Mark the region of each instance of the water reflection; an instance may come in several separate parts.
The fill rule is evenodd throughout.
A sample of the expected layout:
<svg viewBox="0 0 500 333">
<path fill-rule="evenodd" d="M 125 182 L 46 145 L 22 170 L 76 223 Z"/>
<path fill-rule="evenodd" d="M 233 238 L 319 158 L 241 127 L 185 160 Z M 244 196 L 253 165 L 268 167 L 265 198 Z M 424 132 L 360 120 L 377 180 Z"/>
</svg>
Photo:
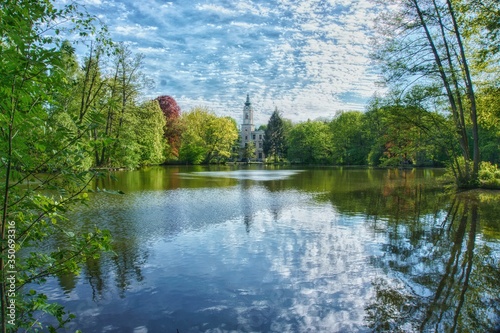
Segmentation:
<svg viewBox="0 0 500 333">
<path fill-rule="evenodd" d="M 500 265 L 498 243 L 492 244 L 496 249 L 482 240 L 479 231 L 480 202 L 478 193 L 470 193 L 454 195 L 445 215 L 419 228 L 411 227 L 407 224 L 388 224 L 387 231 L 391 236 L 387 245 L 384 257 L 374 258 L 373 264 L 390 273 L 385 277 L 378 278 L 374 283 L 376 294 L 372 304 L 367 307 L 367 319 L 371 328 L 375 331 L 438 332 L 453 332 L 457 331 L 478 332 L 493 331 L 500 315 L 500 305 L 498 297 L 500 285 Z"/>
<path fill-rule="evenodd" d="M 114 249 L 116 254 L 87 262 L 81 278 L 60 276 L 58 282 L 66 293 L 62 295 L 51 289 L 51 297 L 63 302 L 79 315 L 71 328 L 80 328 L 87 332 L 170 332 L 280 332 L 360 332 L 383 331 L 419 332 L 487 331 L 493 329 L 499 315 L 500 273 L 499 268 L 500 236 L 498 194 L 479 192 L 449 196 L 435 181 L 441 170 L 393 170 L 313 168 L 306 170 L 237 170 L 221 167 L 208 174 L 206 169 L 172 167 L 117 174 L 117 183 L 102 181 L 98 187 L 124 190 L 125 195 L 97 194 L 90 207 L 81 207 L 73 216 L 82 229 L 94 224 L 110 229 L 115 238 Z"/>
</svg>

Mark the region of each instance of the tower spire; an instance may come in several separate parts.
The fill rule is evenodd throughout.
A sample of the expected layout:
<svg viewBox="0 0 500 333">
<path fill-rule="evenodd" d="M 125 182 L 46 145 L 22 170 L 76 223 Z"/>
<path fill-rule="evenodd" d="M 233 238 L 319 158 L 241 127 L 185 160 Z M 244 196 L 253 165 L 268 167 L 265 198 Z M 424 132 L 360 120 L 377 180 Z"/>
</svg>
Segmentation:
<svg viewBox="0 0 500 333">
<path fill-rule="evenodd" d="M 247 124 L 251 126 L 251 131 L 253 131 L 253 108 L 250 101 L 249 94 L 247 94 L 247 98 L 243 109 L 243 124 Z"/>
</svg>

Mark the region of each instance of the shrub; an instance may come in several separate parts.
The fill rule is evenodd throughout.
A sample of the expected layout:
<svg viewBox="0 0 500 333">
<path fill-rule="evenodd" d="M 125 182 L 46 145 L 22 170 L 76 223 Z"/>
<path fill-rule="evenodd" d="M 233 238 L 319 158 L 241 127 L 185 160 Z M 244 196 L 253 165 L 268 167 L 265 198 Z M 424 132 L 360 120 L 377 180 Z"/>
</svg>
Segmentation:
<svg viewBox="0 0 500 333">
<path fill-rule="evenodd" d="M 489 162 L 480 162 L 479 176 L 480 186 L 484 188 L 491 188 L 500 189 L 500 169 L 498 169 L 498 166 Z"/>
</svg>

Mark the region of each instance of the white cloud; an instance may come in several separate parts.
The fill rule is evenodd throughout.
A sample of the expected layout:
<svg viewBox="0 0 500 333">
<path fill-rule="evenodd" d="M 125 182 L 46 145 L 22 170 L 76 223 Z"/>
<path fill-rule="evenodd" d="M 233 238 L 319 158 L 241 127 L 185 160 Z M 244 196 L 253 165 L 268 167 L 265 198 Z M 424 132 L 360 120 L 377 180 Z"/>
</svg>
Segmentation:
<svg viewBox="0 0 500 333">
<path fill-rule="evenodd" d="M 83 5 L 87 5 L 98 6 L 103 4 L 102 0 L 81 0 L 79 3 Z M 66 0 L 63 2 L 68 3 L 71 1 L 66 1 Z"/>
<path fill-rule="evenodd" d="M 239 22 L 231 21 L 230 24 L 231 26 L 235 26 L 240 27 L 246 29 L 252 29 L 263 25 L 259 24 L 258 24 L 243 22 Z"/>
<path fill-rule="evenodd" d="M 245 1 L 242 0 L 238 1 L 234 1 L 233 3 L 235 6 L 235 10 L 236 10 L 241 13 L 254 15 L 264 17 L 264 16 L 268 16 L 272 11 L 268 6 L 267 8 L 267 4 L 257 4 L 253 1 Z"/>
<path fill-rule="evenodd" d="M 223 15 L 232 16 L 236 14 L 236 12 L 223 6 L 211 4 L 197 4 L 196 7 L 199 11 L 207 11 L 214 12 L 218 14 Z"/>
<path fill-rule="evenodd" d="M 132 25 L 126 25 L 116 26 L 113 31 L 120 35 L 139 37 L 147 37 L 149 36 L 157 30 L 158 30 L 158 27 L 150 26 L 142 26 L 140 24 L 136 24 Z"/>
</svg>

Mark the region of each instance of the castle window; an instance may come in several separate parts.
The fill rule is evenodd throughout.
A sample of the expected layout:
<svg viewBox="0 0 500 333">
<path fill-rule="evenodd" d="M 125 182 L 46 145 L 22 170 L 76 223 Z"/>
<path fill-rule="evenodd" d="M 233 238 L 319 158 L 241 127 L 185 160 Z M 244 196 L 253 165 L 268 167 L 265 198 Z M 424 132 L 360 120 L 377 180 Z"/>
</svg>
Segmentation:
<svg viewBox="0 0 500 333">
<path fill-rule="evenodd" d="M 253 135 L 253 140 L 257 139 L 256 138 L 256 135 L 254 133 Z"/>
</svg>

